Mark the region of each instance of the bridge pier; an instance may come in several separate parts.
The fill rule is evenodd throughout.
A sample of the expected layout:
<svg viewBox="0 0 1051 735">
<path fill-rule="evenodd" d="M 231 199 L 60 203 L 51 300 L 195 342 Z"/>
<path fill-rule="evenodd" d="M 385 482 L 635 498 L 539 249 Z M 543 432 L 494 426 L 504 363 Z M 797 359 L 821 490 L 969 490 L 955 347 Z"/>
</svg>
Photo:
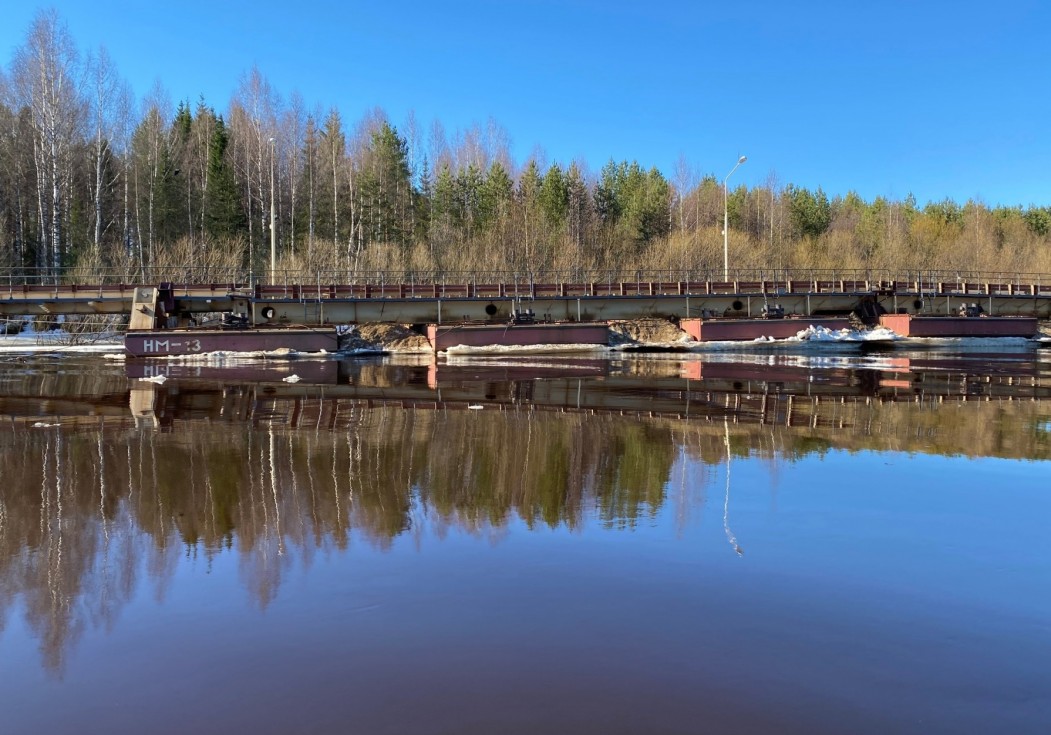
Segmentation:
<svg viewBox="0 0 1051 735">
<path fill-rule="evenodd" d="M 149 330 L 162 328 L 161 318 L 158 306 L 159 288 L 150 286 L 140 286 L 135 288 L 132 304 L 129 325 L 129 330 Z"/>
</svg>

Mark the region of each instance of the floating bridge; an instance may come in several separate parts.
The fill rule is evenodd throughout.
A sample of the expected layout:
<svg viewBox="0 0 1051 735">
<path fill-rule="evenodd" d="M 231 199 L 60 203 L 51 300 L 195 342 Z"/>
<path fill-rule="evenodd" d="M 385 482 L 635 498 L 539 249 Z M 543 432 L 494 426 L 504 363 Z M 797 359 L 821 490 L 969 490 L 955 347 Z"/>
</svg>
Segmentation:
<svg viewBox="0 0 1051 735">
<path fill-rule="evenodd" d="M 1025 316 L 1051 320 L 1051 276 L 939 277 L 936 273 L 922 278 L 896 279 L 789 277 L 752 280 L 669 280 L 663 272 L 660 279 L 551 280 L 392 281 L 384 277 L 369 282 L 314 284 L 176 283 L 138 284 L 16 283 L 11 279 L 0 288 L 0 316 L 93 315 L 128 315 L 143 328 L 186 325 L 205 312 L 241 315 L 252 325 L 381 323 L 434 324 L 509 320 L 513 313 L 527 307 L 540 321 L 596 321 L 650 318 L 679 319 L 715 316 L 758 317 L 773 305 L 788 313 L 808 316 L 842 314 L 869 309 L 920 315 L 949 315 L 976 304 L 989 316 Z"/>
</svg>

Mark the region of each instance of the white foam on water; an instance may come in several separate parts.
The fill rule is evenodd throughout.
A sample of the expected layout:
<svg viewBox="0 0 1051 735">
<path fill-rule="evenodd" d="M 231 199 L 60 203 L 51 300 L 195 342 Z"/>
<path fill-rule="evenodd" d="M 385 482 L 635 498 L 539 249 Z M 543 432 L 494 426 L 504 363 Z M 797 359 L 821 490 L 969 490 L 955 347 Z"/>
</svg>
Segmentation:
<svg viewBox="0 0 1051 735">
<path fill-rule="evenodd" d="M 176 364 L 221 365 L 230 362 L 248 362 L 264 360 L 294 360 L 327 359 L 338 357 L 341 353 L 334 353 L 325 351 L 313 352 L 301 352 L 288 348 L 280 348 L 275 350 L 242 352 L 236 351 L 217 351 L 188 355 L 149 356 L 141 359 L 146 359 L 150 361 L 162 361 Z"/>
<path fill-rule="evenodd" d="M 337 354 L 344 356 L 380 356 L 386 354 L 400 352 L 396 350 L 388 350 L 380 348 L 351 348 L 353 349 L 340 350 Z"/>
</svg>

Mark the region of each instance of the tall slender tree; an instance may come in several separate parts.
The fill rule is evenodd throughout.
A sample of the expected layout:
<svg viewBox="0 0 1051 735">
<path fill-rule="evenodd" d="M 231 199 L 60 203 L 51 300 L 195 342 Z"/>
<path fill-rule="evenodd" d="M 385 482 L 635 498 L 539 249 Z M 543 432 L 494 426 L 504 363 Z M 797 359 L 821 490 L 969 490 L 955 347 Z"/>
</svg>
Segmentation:
<svg viewBox="0 0 1051 735">
<path fill-rule="evenodd" d="M 85 107 L 82 92 L 82 68 L 80 58 L 68 30 L 54 10 L 39 12 L 33 22 L 24 45 L 15 52 L 12 77 L 18 104 L 29 109 L 34 132 L 33 145 L 37 184 L 37 206 L 42 238 L 37 249 L 37 265 L 56 268 L 63 264 L 67 250 L 63 227 L 68 214 L 72 163 L 72 150 L 83 127 Z"/>
</svg>

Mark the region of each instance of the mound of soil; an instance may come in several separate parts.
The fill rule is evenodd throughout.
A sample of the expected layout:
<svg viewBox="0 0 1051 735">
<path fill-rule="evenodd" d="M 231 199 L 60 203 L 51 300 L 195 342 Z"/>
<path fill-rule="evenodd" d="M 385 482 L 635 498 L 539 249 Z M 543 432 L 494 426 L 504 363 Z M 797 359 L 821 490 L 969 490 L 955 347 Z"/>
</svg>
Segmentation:
<svg viewBox="0 0 1051 735">
<path fill-rule="evenodd" d="M 362 324 L 340 337 L 340 350 L 368 350 L 405 353 L 430 352 L 432 348 L 424 335 L 416 331 L 409 325 L 387 324 Z M 645 319 L 610 323 L 608 344 L 612 346 L 627 344 L 658 345 L 689 341 L 689 337 L 674 323 L 659 319 Z"/>
<path fill-rule="evenodd" d="M 363 324 L 356 327 L 340 338 L 340 350 L 367 350 L 401 352 L 430 352 L 431 348 L 426 336 L 414 331 L 410 325 L 388 324 Z"/>
<path fill-rule="evenodd" d="M 689 336 L 675 324 L 669 321 L 660 319 L 645 319 L 611 323 L 609 344 L 613 346 L 630 343 L 647 344 L 668 344 L 689 340 Z"/>
</svg>

